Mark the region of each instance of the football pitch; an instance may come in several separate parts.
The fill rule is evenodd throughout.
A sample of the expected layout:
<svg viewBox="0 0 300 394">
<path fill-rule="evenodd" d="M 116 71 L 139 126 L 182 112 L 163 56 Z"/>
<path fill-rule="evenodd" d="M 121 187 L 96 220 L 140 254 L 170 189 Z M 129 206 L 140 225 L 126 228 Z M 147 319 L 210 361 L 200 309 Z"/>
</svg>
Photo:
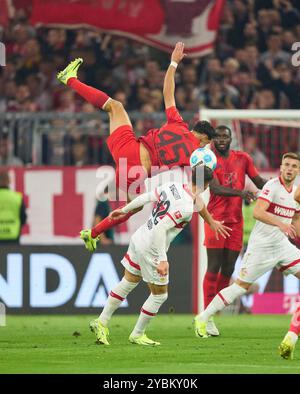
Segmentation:
<svg viewBox="0 0 300 394">
<path fill-rule="evenodd" d="M 300 345 L 296 348 L 294 361 L 284 360 L 279 357 L 277 348 L 289 325 L 290 316 L 274 315 L 219 315 L 215 320 L 221 332 L 221 336 L 217 338 L 200 339 L 195 337 L 192 325 L 192 315 L 160 315 L 152 321 L 148 333 L 149 337 L 162 342 L 160 347 L 142 347 L 130 344 L 127 339 L 138 316 L 115 315 L 110 324 L 111 346 L 96 345 L 94 335 L 89 331 L 88 324 L 93 317 L 85 315 L 71 316 L 44 315 L 40 316 L 8 316 L 5 328 L 0 326 L 0 373 L 53 373 L 140 374 L 189 374 L 228 373 L 275 374 L 300 373 Z"/>
</svg>

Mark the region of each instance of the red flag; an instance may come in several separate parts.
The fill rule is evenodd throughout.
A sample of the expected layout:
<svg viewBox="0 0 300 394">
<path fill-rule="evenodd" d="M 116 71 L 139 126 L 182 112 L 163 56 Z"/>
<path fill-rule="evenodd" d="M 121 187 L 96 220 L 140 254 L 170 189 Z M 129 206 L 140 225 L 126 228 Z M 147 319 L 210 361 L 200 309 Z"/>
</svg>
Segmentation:
<svg viewBox="0 0 300 394">
<path fill-rule="evenodd" d="M 36 25 L 40 24 L 66 27 L 91 26 L 111 33 L 129 37 L 168 52 L 172 51 L 177 41 L 185 41 L 185 51 L 191 56 L 200 56 L 209 52 L 213 49 L 220 18 L 225 0 L 147 0 L 33 0 L 31 20 L 32 24 Z"/>
</svg>

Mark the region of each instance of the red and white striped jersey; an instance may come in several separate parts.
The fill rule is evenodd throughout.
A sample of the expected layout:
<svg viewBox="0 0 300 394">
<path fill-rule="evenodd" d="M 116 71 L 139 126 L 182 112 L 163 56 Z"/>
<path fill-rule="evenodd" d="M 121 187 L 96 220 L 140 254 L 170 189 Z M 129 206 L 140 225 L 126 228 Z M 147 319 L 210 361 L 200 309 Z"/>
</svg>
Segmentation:
<svg viewBox="0 0 300 394">
<path fill-rule="evenodd" d="M 296 190 L 296 186 L 294 186 L 288 191 L 280 177 L 272 179 L 265 184 L 258 198 L 266 201 L 270 203 L 267 212 L 274 216 L 281 221 L 285 223 L 291 223 L 295 212 L 300 213 L 300 206 L 294 198 L 294 195 Z M 250 237 L 249 242 L 267 243 L 271 242 L 272 244 L 276 243 L 286 237 L 276 226 L 269 225 L 257 220 Z"/>
</svg>

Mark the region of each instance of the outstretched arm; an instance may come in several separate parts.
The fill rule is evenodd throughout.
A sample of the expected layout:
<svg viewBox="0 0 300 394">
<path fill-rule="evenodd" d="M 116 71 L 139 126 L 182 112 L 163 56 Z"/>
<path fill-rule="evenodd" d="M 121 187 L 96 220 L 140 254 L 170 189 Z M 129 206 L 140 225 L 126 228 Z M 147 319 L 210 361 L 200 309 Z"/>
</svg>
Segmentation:
<svg viewBox="0 0 300 394">
<path fill-rule="evenodd" d="M 248 202 L 254 201 L 256 198 L 255 194 L 249 191 L 243 190 L 234 189 L 229 187 L 222 186 L 216 178 L 214 178 L 209 184 L 210 190 L 213 194 L 228 197 L 238 196 L 244 199 Z"/>
<path fill-rule="evenodd" d="M 109 214 L 109 218 L 114 220 L 119 219 L 125 218 L 128 214 L 138 212 L 142 206 L 143 207 L 146 204 L 152 201 L 157 201 L 157 198 L 154 190 L 150 192 L 146 193 L 140 195 L 134 199 L 122 208 L 114 210 Z"/>
<path fill-rule="evenodd" d="M 187 55 L 184 52 L 184 42 L 177 42 L 171 56 L 171 62 L 166 73 L 164 81 L 163 92 L 165 107 L 166 109 L 175 106 L 175 75 L 177 66 L 182 59 Z"/>
</svg>

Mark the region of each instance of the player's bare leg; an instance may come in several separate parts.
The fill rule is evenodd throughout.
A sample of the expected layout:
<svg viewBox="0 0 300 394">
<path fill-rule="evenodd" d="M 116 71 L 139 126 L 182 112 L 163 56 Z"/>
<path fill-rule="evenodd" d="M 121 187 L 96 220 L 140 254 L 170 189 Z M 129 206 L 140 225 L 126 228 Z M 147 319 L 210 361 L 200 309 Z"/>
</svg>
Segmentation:
<svg viewBox="0 0 300 394">
<path fill-rule="evenodd" d="M 77 73 L 80 66 L 83 62 L 83 58 L 78 58 L 73 61 L 62 71 L 57 74 L 57 77 L 59 81 L 75 90 L 80 96 L 93 105 L 98 108 L 100 108 L 109 114 L 110 122 L 110 134 L 114 132 L 118 127 L 128 125 L 132 127 L 132 125 L 128 115 L 121 102 L 112 99 L 104 92 L 87 85 L 79 81 L 77 77 Z"/>
<path fill-rule="evenodd" d="M 111 318 L 113 314 L 120 305 L 132 290 L 137 286 L 141 279 L 141 277 L 131 273 L 125 269 L 124 277 L 122 279 L 119 283 L 110 293 L 103 310 L 98 318 L 90 322 L 90 330 L 96 335 L 97 343 L 100 344 L 109 345 L 109 332 L 108 325 Z"/>
<path fill-rule="evenodd" d="M 163 286 L 148 283 L 151 293 L 147 300 L 142 306 L 139 318 L 131 334 L 130 335 L 129 340 L 131 343 L 146 346 L 156 346 L 160 345 L 160 342 L 154 341 L 148 338 L 145 333 L 146 328 L 149 324 L 151 320 L 155 317 L 159 310 L 162 304 L 167 300 L 168 296 L 168 285 L 161 285 Z"/>
</svg>

